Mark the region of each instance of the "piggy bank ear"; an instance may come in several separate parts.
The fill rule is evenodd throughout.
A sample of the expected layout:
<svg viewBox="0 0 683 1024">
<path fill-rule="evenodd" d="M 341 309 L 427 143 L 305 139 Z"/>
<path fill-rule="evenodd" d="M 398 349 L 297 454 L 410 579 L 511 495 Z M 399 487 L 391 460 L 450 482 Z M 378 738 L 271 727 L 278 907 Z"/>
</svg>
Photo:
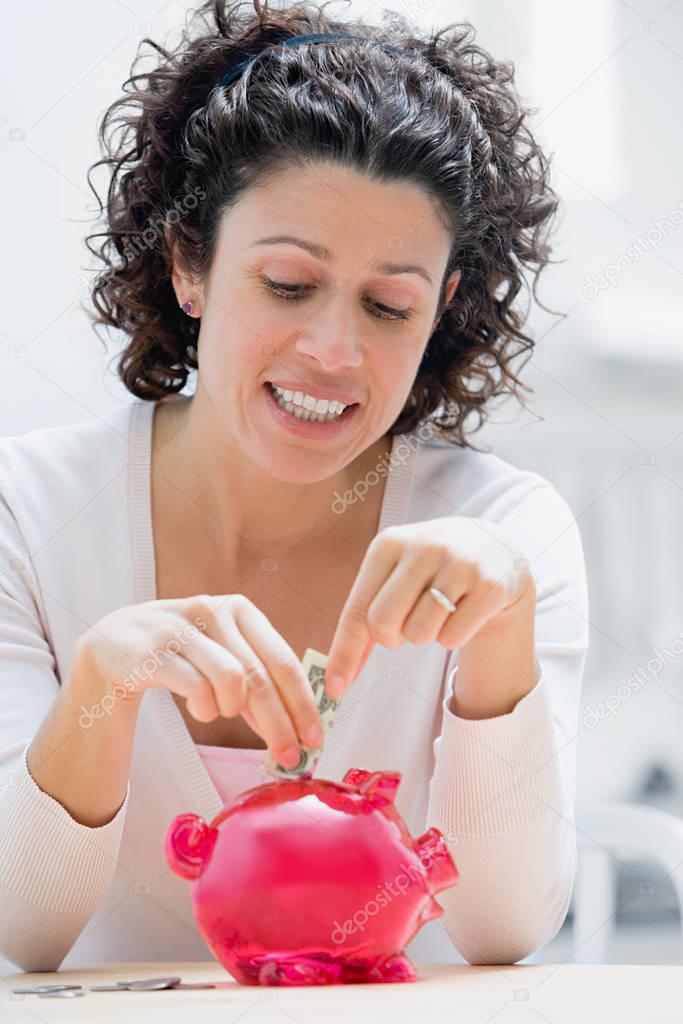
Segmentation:
<svg viewBox="0 0 683 1024">
<path fill-rule="evenodd" d="M 370 797 L 377 795 L 381 796 L 390 802 L 394 801 L 397 790 L 401 780 L 401 773 L 389 771 L 378 771 L 372 772 L 364 769 L 352 768 L 347 770 L 343 778 L 342 783 L 355 787 L 360 792 Z"/>
<path fill-rule="evenodd" d="M 181 877 L 193 880 L 201 876 L 209 863 L 218 834 L 218 830 L 208 824 L 200 817 L 192 813 L 188 813 L 176 817 L 167 830 L 164 843 L 164 852 L 170 868 Z"/>
<path fill-rule="evenodd" d="M 359 788 L 370 777 L 371 772 L 365 769 L 351 768 L 346 771 L 341 783 Z"/>
</svg>

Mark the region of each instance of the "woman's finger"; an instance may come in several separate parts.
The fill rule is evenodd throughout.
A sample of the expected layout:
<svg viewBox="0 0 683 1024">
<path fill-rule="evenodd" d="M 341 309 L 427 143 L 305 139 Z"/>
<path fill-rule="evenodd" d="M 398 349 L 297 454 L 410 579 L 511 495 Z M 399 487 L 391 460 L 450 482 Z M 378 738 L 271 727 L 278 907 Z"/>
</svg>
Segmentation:
<svg viewBox="0 0 683 1024">
<path fill-rule="evenodd" d="M 398 648 L 408 637 L 404 635 L 404 624 L 421 598 L 425 590 L 431 583 L 442 562 L 442 557 L 433 552 L 418 550 L 404 552 L 403 556 L 384 583 L 370 605 L 367 615 L 371 634 L 376 641 L 390 648 Z M 431 597 L 430 599 L 438 610 L 439 606 Z"/>
<path fill-rule="evenodd" d="M 204 637 L 228 650 L 240 666 L 239 706 L 235 707 L 235 680 L 214 673 L 212 681 L 220 713 L 227 717 L 248 710 L 252 717 L 249 724 L 264 740 L 276 759 L 284 764 L 295 763 L 300 758 L 300 745 L 319 746 L 323 736 L 322 726 L 312 688 L 295 653 L 260 610 L 243 595 L 201 595 L 188 601 L 188 612 L 202 611 L 205 622 Z M 309 733 L 312 727 L 317 729 L 316 736 Z"/>
<path fill-rule="evenodd" d="M 504 578 L 499 581 L 482 580 L 458 601 L 456 611 L 448 616 L 436 638 L 441 645 L 449 649 L 465 646 L 485 624 L 493 618 L 505 607 L 506 601 L 505 583 Z M 446 582 L 441 589 L 448 594 Z"/>
<path fill-rule="evenodd" d="M 108 668 L 98 664 L 98 670 L 111 684 L 113 693 L 116 693 L 117 679 L 126 678 L 126 683 L 118 683 L 124 700 L 129 696 L 140 696 L 147 689 L 153 687 L 162 687 L 186 699 L 191 710 L 190 703 L 210 691 L 203 674 L 190 662 L 186 660 L 181 652 L 169 653 L 169 657 L 155 665 L 153 676 L 148 673 L 141 678 L 141 671 L 145 663 L 129 664 L 124 675 L 119 672 L 112 674 Z M 210 715 L 211 709 L 204 707 L 201 720 L 209 720 L 217 715 L 217 709 Z"/>
<path fill-rule="evenodd" d="M 253 716 L 246 707 L 242 712 L 242 716 L 247 723 L 253 731 L 260 735 L 259 725 Z"/>
<path fill-rule="evenodd" d="M 273 754 L 279 761 L 286 751 L 299 749 L 299 738 L 281 691 L 264 663 L 241 632 L 236 623 L 228 623 L 226 630 L 226 637 L 231 649 L 237 656 L 244 667 L 244 676 L 246 687 L 246 708 L 257 724 L 256 730 L 262 737 Z M 264 647 L 262 639 L 258 650 L 263 653 Z"/>
<path fill-rule="evenodd" d="M 372 640 L 367 619 L 368 608 L 378 591 L 399 561 L 402 545 L 395 533 L 385 530 L 373 540 L 367 550 L 342 611 L 329 652 L 326 673 L 326 690 L 332 699 L 339 699 L 358 673 L 362 658 Z"/>
<path fill-rule="evenodd" d="M 188 708 L 193 715 L 203 721 L 210 721 L 219 715 L 232 717 L 240 713 L 246 703 L 247 692 L 242 663 L 231 649 L 210 633 L 207 626 L 207 630 L 200 632 L 183 650 L 184 657 L 194 666 L 197 672 L 201 674 L 202 684 L 190 693 L 188 701 Z"/>
<path fill-rule="evenodd" d="M 439 603 L 430 592 L 431 587 L 437 587 L 448 599 L 459 607 L 473 584 L 472 573 L 463 565 L 457 563 L 442 566 L 422 580 L 422 587 L 420 595 L 403 623 L 402 630 L 404 638 L 412 643 L 423 645 L 431 642 L 437 638 L 445 626 L 450 623 L 457 612 L 450 612 Z"/>
<path fill-rule="evenodd" d="M 242 634 L 253 650 L 257 650 L 266 671 L 275 684 L 294 728 L 296 742 L 309 746 L 319 746 L 312 733 L 317 729 L 322 740 L 322 725 L 313 689 L 296 654 L 259 608 L 251 602 L 245 601 L 236 611 L 235 620 Z M 250 702 L 250 710 L 255 710 Z"/>
</svg>

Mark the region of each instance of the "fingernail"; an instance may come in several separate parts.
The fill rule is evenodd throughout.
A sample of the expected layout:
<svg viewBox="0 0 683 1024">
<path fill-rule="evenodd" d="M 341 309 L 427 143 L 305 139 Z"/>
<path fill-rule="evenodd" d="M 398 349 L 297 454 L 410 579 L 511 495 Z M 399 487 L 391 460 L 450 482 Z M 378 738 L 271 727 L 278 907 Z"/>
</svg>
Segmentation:
<svg viewBox="0 0 683 1024">
<path fill-rule="evenodd" d="M 317 747 L 322 743 L 323 735 L 321 728 L 317 725 L 312 725 L 304 734 L 304 739 L 306 743 L 312 747 Z"/>
<path fill-rule="evenodd" d="M 286 767 L 294 767 L 298 762 L 300 757 L 300 753 L 298 749 L 293 747 L 286 750 L 280 758 L 280 762 Z"/>
</svg>

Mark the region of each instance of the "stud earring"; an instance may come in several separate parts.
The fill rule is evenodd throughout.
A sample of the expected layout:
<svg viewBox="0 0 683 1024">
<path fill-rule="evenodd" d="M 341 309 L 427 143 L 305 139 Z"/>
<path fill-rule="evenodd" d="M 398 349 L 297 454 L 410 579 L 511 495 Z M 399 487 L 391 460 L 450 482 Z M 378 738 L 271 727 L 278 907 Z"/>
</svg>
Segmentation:
<svg viewBox="0 0 683 1024">
<path fill-rule="evenodd" d="M 180 308 L 187 314 L 191 316 L 192 310 L 192 302 L 188 300 L 188 302 L 181 304 Z"/>
</svg>

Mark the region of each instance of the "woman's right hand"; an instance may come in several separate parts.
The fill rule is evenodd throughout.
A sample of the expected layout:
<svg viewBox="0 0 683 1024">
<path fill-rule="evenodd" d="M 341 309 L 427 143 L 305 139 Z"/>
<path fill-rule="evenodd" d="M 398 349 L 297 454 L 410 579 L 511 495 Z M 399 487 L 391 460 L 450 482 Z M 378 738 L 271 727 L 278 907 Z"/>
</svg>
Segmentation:
<svg viewBox="0 0 683 1024">
<path fill-rule="evenodd" d="M 278 762 L 295 764 L 299 757 L 299 746 L 319 747 L 322 740 L 322 726 L 312 688 L 295 653 L 266 617 L 246 596 L 239 594 L 217 595 L 202 594 L 186 598 L 157 600 L 123 607 L 108 614 L 78 638 L 76 647 L 87 654 L 95 669 L 108 683 L 107 693 L 120 700 L 140 700 L 146 688 L 161 686 L 185 698 L 189 712 L 199 721 L 208 722 L 220 715 L 229 718 L 240 714 L 263 739 Z M 321 738 L 315 742 L 309 730 L 318 726 Z M 287 759 L 286 752 L 293 749 L 294 753 Z"/>
</svg>

